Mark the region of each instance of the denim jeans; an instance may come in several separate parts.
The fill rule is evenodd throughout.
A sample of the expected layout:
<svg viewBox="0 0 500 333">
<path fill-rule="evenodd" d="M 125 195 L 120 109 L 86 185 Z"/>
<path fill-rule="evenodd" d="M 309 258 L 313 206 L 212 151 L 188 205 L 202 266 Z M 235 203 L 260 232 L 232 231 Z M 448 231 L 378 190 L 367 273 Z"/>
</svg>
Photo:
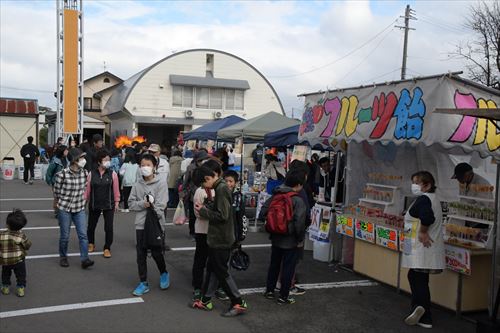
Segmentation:
<svg viewBox="0 0 500 333">
<path fill-rule="evenodd" d="M 81 212 L 71 213 L 61 209 L 59 211 L 58 218 L 60 229 L 59 252 L 60 257 L 67 257 L 67 253 L 70 231 L 71 221 L 75 226 L 76 230 L 79 241 L 80 253 L 80 257 L 82 261 L 88 259 L 88 247 L 86 215 L 85 210 L 79 211 Z"/>
</svg>

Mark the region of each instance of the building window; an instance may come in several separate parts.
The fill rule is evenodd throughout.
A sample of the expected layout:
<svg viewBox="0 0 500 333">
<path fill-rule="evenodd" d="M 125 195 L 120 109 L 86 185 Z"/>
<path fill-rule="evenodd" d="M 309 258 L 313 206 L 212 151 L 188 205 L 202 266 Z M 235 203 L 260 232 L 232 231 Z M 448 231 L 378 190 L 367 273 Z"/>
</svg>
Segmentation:
<svg viewBox="0 0 500 333">
<path fill-rule="evenodd" d="M 92 98 L 84 98 L 84 110 L 92 110 Z"/>
<path fill-rule="evenodd" d="M 222 109 L 223 97 L 224 90 L 219 88 L 211 88 L 210 91 L 210 100 L 209 98 L 210 109 L 216 109 L 220 110 Z"/>
<path fill-rule="evenodd" d="M 192 107 L 193 94 L 193 90 L 192 87 L 174 86 L 173 87 L 173 93 L 172 104 L 173 106 L 184 107 L 188 108 Z"/>
<path fill-rule="evenodd" d="M 209 107 L 209 88 L 203 88 L 197 87 L 196 90 L 196 107 L 199 108 L 204 108 L 208 109 Z"/>
<path fill-rule="evenodd" d="M 110 79 L 107 77 L 105 78 L 104 78 L 103 82 L 106 83 L 110 83 Z"/>
<path fill-rule="evenodd" d="M 230 110 L 243 110 L 244 108 L 244 91 L 240 90 L 225 89 L 225 109 Z"/>
</svg>

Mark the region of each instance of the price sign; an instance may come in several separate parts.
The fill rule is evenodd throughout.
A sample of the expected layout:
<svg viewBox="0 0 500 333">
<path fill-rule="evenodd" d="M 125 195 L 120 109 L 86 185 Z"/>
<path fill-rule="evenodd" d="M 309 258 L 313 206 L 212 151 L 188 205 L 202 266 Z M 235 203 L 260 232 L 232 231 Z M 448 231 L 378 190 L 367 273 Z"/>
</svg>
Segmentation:
<svg viewBox="0 0 500 333">
<path fill-rule="evenodd" d="M 396 251 L 398 250 L 398 231 L 394 229 L 379 225 L 377 225 L 376 228 L 376 243 L 379 245 L 390 249 Z"/>
<path fill-rule="evenodd" d="M 470 250 L 445 244 L 445 253 L 446 267 L 451 270 L 462 274 L 471 275 L 471 263 Z"/>
<path fill-rule="evenodd" d="M 350 237 L 354 237 L 354 220 L 352 217 L 343 215 L 337 215 L 336 218 L 336 229 L 337 233 L 345 235 Z"/>
<path fill-rule="evenodd" d="M 355 234 L 356 238 L 372 243 L 375 243 L 375 231 L 374 224 L 370 222 L 363 221 L 358 219 L 355 223 L 356 229 L 356 230 Z"/>
</svg>

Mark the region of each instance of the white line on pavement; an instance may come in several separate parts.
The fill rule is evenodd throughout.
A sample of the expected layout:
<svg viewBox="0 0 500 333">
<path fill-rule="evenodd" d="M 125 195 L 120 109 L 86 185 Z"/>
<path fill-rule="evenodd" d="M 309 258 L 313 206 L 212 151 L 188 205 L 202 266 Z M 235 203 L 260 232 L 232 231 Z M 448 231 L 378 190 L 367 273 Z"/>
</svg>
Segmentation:
<svg viewBox="0 0 500 333">
<path fill-rule="evenodd" d="M 30 213 L 47 212 L 54 212 L 54 210 L 53 209 L 50 209 L 46 210 L 21 210 L 25 213 Z M 13 211 L 11 210 L 7 210 L 3 211 L 0 211 L 0 213 L 10 213 Z"/>
<path fill-rule="evenodd" d="M 140 297 L 133 297 L 135 298 L 116 299 L 112 300 L 91 302 L 70 304 L 54 306 L 43 307 L 27 309 L 19 310 L 12 311 L 0 312 L 0 318 L 5 318 L 38 314 L 63 311 L 83 309 L 119 305 L 139 303 L 143 303 L 145 301 Z"/>
<path fill-rule="evenodd" d="M 60 227 L 58 226 L 51 226 L 47 227 L 26 227 L 21 230 L 47 230 L 56 229 L 60 229 Z M 8 229 L 6 228 L 1 228 L 0 231 L 4 231 Z M 70 228 L 75 228 L 75 226 L 70 226 Z"/>
<path fill-rule="evenodd" d="M 26 256 L 26 259 L 38 259 L 53 258 L 57 258 L 61 255 L 57 254 L 48 254 L 46 255 L 36 255 Z M 271 247 L 271 244 L 251 244 L 249 245 L 244 245 L 241 247 L 246 248 L 264 248 Z M 171 248 L 170 250 L 175 252 L 184 251 L 193 251 L 197 248 L 193 247 L 179 247 L 175 248 Z M 104 253 L 102 252 L 91 252 L 93 253 L 89 253 L 89 256 L 101 255 Z M 67 256 L 70 257 L 78 256 L 81 254 L 77 253 L 68 253 Z"/>
<path fill-rule="evenodd" d="M 328 289 L 337 288 L 356 287 L 360 287 L 377 286 L 378 283 L 368 280 L 354 280 L 352 281 L 333 282 L 327 283 L 301 284 L 296 285 L 304 289 L 308 290 L 315 289 Z M 240 293 L 243 295 L 248 295 L 253 294 L 264 293 L 266 288 L 262 287 L 263 288 L 254 288 L 240 289 Z"/>
<path fill-rule="evenodd" d="M 3 198 L 5 199 L 0 199 L 0 201 L 49 201 L 49 200 L 51 201 L 55 199 L 53 198 Z"/>
</svg>

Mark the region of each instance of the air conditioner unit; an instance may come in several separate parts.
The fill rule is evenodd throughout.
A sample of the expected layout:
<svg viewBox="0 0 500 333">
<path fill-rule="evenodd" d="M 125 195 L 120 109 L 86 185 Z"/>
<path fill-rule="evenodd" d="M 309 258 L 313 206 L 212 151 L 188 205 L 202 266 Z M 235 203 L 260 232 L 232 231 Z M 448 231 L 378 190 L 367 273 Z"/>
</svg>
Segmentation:
<svg viewBox="0 0 500 333">
<path fill-rule="evenodd" d="M 224 116 L 222 111 L 216 111 L 213 113 L 214 119 L 220 119 L 224 117 L 222 116 Z"/>
<path fill-rule="evenodd" d="M 185 110 L 185 118 L 194 118 L 194 114 L 193 110 Z"/>
</svg>

